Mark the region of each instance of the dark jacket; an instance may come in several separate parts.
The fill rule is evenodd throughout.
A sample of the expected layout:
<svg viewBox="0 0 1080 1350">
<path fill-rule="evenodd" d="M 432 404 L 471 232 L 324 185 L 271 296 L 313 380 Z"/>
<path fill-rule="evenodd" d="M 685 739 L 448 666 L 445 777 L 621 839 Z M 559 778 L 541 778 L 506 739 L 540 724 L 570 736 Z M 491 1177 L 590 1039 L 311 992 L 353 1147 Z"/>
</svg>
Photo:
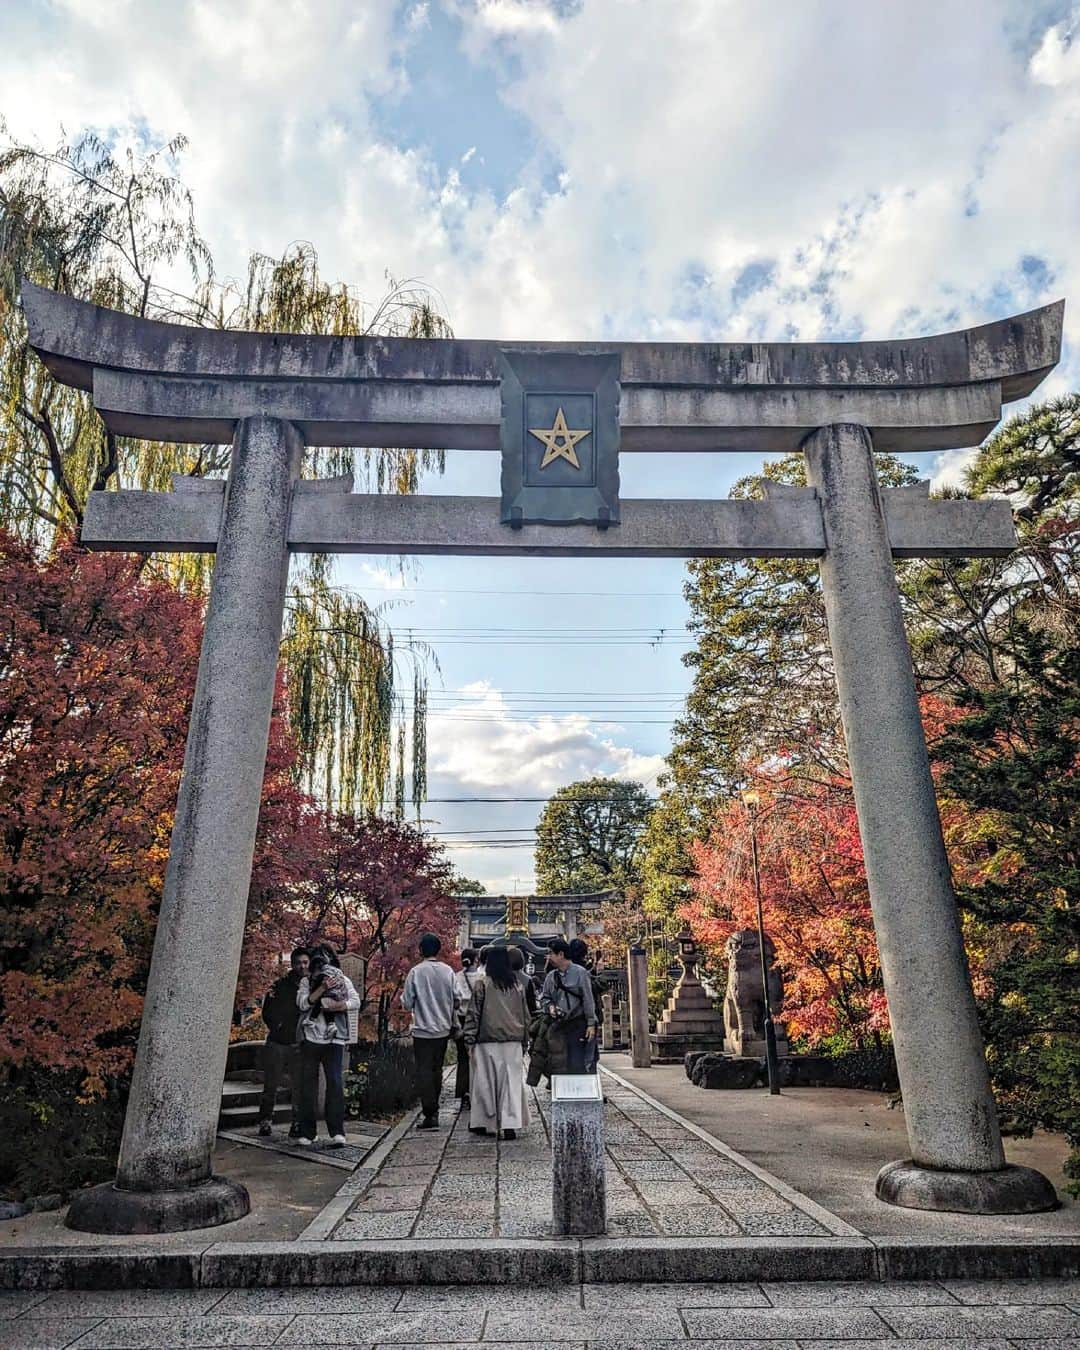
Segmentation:
<svg viewBox="0 0 1080 1350">
<path fill-rule="evenodd" d="M 262 1008 L 262 1017 L 268 1029 L 268 1040 L 279 1044 L 294 1045 L 297 1039 L 297 1024 L 301 1013 L 296 1002 L 301 977 L 291 971 L 276 981 L 264 998 Z"/>
</svg>

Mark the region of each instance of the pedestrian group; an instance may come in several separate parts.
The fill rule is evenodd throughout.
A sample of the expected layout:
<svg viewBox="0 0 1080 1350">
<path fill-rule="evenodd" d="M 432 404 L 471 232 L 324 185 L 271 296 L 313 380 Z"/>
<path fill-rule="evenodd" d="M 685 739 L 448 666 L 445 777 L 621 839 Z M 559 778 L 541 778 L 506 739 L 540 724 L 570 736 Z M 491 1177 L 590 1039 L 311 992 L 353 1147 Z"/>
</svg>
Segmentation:
<svg viewBox="0 0 1080 1350">
<path fill-rule="evenodd" d="M 411 1036 L 422 1114 L 418 1130 L 438 1130 L 444 1065 L 450 1042 L 456 1046 L 455 1098 L 469 1114 L 469 1132 L 512 1140 L 529 1124 L 527 1087 L 555 1074 L 596 1073 L 601 992 L 585 942 L 551 939 L 541 986 L 526 973 L 522 949 L 498 943 L 460 952 L 460 971 L 440 959 L 441 940 L 429 932 L 420 939 L 420 961 L 407 972 L 401 1001 L 412 1017 Z M 320 1068 L 325 1078 L 325 1119 L 331 1147 L 346 1145 L 344 1075 L 348 1045 L 356 1039 L 348 1014 L 360 1010 L 361 1000 L 329 943 L 293 949 L 288 972 L 276 981 L 263 1001 L 262 1015 L 268 1030 L 263 1056 L 264 1081 L 260 1104 L 259 1136 L 270 1136 L 278 1088 L 286 1075 L 294 1086 L 290 1136 L 301 1148 L 315 1145 Z"/>
</svg>

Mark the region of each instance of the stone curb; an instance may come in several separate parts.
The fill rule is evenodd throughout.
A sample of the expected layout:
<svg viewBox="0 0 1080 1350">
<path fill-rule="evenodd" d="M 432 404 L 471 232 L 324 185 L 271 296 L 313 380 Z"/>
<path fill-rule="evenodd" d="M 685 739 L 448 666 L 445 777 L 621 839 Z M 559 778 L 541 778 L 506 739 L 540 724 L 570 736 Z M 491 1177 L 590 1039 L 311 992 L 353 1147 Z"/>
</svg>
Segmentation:
<svg viewBox="0 0 1080 1350">
<path fill-rule="evenodd" d="M 14 1290 L 287 1287 L 319 1285 L 432 1284 L 552 1284 L 648 1282 L 731 1282 L 736 1281 L 1050 1278 L 1080 1276 L 1080 1238 L 943 1241 L 932 1237 L 863 1239 L 778 1237 L 766 1241 L 748 1237 L 719 1239 L 671 1238 L 556 1240 L 506 1239 L 472 1246 L 466 1263 L 458 1240 L 407 1240 L 358 1242 L 216 1243 L 203 1248 L 171 1252 L 140 1247 L 11 1249 L 0 1254 L 0 1289 Z"/>
</svg>

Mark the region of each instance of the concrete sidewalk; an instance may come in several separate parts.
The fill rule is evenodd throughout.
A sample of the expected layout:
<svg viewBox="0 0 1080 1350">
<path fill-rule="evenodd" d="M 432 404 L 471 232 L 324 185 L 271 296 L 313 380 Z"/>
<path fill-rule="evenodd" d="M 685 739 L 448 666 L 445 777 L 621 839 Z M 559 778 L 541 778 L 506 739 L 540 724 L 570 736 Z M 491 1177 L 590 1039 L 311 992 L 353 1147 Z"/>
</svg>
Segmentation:
<svg viewBox="0 0 1080 1350">
<path fill-rule="evenodd" d="M 889 1096 L 873 1092 L 831 1088 L 790 1088 L 773 1097 L 764 1089 L 706 1090 L 693 1086 L 680 1065 L 634 1069 L 627 1055 L 604 1055 L 603 1064 L 692 1123 L 721 1138 L 727 1144 L 865 1235 L 932 1238 L 997 1238 L 1080 1237 L 1080 1205 L 1066 1193 L 1063 1166 L 1068 1147 L 1062 1136 L 1037 1135 L 1033 1140 L 1005 1140 L 1008 1161 L 1038 1168 L 1055 1184 L 1063 1208 L 1055 1212 L 1026 1216 L 967 1216 L 904 1209 L 882 1203 L 874 1195 L 874 1179 L 883 1163 L 909 1156 L 903 1109 L 889 1109 Z"/>
</svg>

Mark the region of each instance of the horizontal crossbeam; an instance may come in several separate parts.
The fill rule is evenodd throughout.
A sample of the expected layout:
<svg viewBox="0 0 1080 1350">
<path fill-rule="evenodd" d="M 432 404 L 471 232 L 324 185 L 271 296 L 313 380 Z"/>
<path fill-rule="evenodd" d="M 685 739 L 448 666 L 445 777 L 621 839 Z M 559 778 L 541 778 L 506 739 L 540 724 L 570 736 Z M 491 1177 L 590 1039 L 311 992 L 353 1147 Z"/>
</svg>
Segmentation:
<svg viewBox="0 0 1080 1350">
<path fill-rule="evenodd" d="M 97 369 L 93 381 L 93 400 L 108 428 L 118 434 L 169 442 L 230 443 L 239 419 L 263 414 L 294 422 L 310 446 L 404 446 L 496 451 L 500 448 L 501 399 L 497 385 L 390 381 L 203 379 Z M 789 454 L 817 427 L 845 421 L 868 426 L 877 450 L 898 452 L 978 445 L 1000 420 L 1000 383 L 995 380 L 940 387 L 890 388 L 766 388 L 710 389 L 623 385 L 620 412 L 620 448 L 624 451 L 748 451 Z"/>
<path fill-rule="evenodd" d="M 965 330 L 904 340 L 837 343 L 729 343 L 521 342 L 369 336 L 347 337 L 227 331 L 156 322 L 109 310 L 24 282 L 22 298 L 32 346 L 60 381 L 89 390 L 97 368 L 197 378 L 306 381 L 365 380 L 497 385 L 499 351 L 620 353 L 622 384 L 665 387 L 910 388 L 1000 381 L 1004 402 L 1028 395 L 1059 359 L 1064 302 Z"/>
<path fill-rule="evenodd" d="M 481 497 L 392 496 L 319 490 L 325 485 L 302 483 L 293 500 L 287 543 L 293 552 L 381 554 L 710 557 L 819 557 L 825 548 L 819 501 L 811 489 L 790 490 L 759 500 L 622 500 L 622 523 L 605 531 L 584 527 L 526 526 L 516 531 L 500 523 L 500 500 Z M 81 539 L 88 548 L 141 552 L 209 552 L 217 547 L 224 496 L 221 484 L 203 483 L 195 490 L 154 493 L 132 491 L 92 493 L 89 499 Z M 1005 500 L 928 500 L 923 489 L 887 489 L 883 494 L 891 547 L 894 557 L 1005 556 L 1016 546 L 1011 511 Z"/>
</svg>

